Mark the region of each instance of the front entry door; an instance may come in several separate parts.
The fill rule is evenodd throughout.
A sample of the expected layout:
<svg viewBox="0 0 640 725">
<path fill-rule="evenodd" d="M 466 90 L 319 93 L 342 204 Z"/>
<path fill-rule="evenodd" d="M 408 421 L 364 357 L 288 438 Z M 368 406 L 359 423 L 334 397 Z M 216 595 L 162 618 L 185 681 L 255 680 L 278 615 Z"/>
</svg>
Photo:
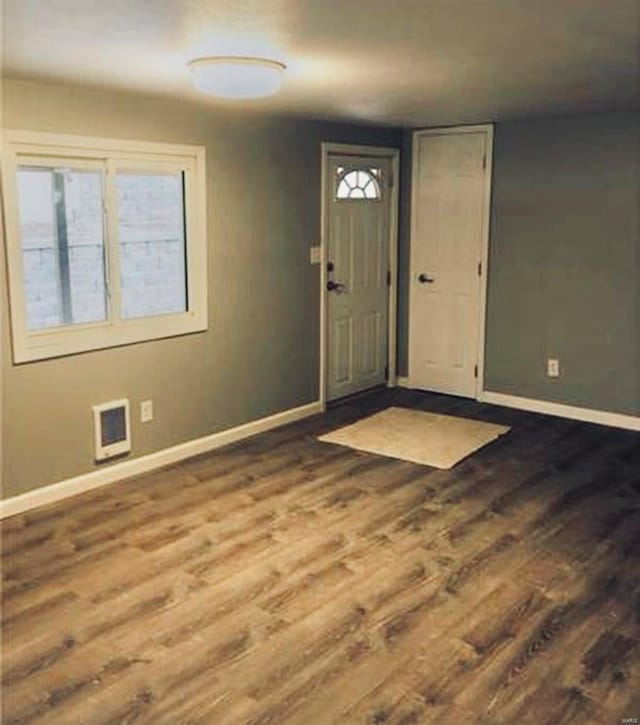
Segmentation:
<svg viewBox="0 0 640 725">
<path fill-rule="evenodd" d="M 490 129 L 469 127 L 461 130 L 451 129 L 415 132 L 412 205 L 413 218 L 410 257 L 409 362 L 409 383 L 412 387 L 468 397 L 476 397 L 482 326 L 482 294 L 486 271 L 482 265 L 487 230 L 486 203 L 490 181 Z"/>
<path fill-rule="evenodd" d="M 328 239 L 327 250 L 327 399 L 332 400 L 384 383 L 387 371 L 389 285 L 390 281 L 389 250 L 391 197 L 390 183 L 391 158 L 331 154 L 328 158 L 327 210 Z"/>
</svg>

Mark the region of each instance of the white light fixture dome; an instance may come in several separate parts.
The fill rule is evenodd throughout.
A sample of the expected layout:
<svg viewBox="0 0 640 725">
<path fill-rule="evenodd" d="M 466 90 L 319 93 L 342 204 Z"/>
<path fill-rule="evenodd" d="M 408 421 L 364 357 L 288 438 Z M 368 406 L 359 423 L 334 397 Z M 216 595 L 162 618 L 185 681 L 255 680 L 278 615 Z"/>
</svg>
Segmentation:
<svg viewBox="0 0 640 725">
<path fill-rule="evenodd" d="M 237 99 L 260 98 L 275 94 L 282 87 L 282 76 L 286 66 L 280 62 L 256 57 L 212 56 L 192 60 L 188 64 L 194 78 L 195 87 L 202 92 L 222 98 Z"/>
</svg>

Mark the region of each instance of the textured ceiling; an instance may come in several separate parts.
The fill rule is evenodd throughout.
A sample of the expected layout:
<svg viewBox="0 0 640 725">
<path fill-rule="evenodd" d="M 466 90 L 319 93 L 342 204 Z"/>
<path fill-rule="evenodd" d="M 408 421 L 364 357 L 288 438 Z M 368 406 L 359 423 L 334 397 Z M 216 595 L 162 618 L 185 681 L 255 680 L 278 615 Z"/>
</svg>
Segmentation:
<svg viewBox="0 0 640 725">
<path fill-rule="evenodd" d="M 264 55 L 284 61 L 288 67 L 283 91 L 273 98 L 249 102 L 249 107 L 316 118 L 336 118 L 406 126 L 418 126 L 515 117 L 539 113 L 560 113 L 594 109 L 638 107 L 640 20 L 640 0 L 3 0 L 3 74 L 26 78 L 44 78 L 167 94 L 212 105 L 220 102 L 194 92 L 185 61 L 200 55 L 221 54 Z"/>
</svg>

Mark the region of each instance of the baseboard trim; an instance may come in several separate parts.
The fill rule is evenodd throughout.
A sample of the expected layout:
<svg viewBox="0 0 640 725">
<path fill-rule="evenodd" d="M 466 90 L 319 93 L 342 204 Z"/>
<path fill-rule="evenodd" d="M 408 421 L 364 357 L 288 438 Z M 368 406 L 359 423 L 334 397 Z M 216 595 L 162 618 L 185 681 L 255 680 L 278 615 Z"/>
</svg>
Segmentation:
<svg viewBox="0 0 640 725">
<path fill-rule="evenodd" d="M 322 412 L 322 405 L 319 400 L 315 402 L 284 411 L 232 428 L 170 447 L 162 450 L 58 482 L 0 501 L 0 519 L 8 517 L 100 487 L 154 470 L 253 436 L 281 426 Z"/>
<path fill-rule="evenodd" d="M 408 377 L 402 376 L 397 376 L 396 381 L 396 383 L 397 387 L 406 388 L 410 388 L 409 379 Z"/>
<path fill-rule="evenodd" d="M 482 402 L 515 408 L 523 410 L 615 427 L 636 431 L 640 431 L 640 417 L 604 411 L 590 409 L 569 405 L 488 391 L 483 391 L 479 399 Z"/>
</svg>

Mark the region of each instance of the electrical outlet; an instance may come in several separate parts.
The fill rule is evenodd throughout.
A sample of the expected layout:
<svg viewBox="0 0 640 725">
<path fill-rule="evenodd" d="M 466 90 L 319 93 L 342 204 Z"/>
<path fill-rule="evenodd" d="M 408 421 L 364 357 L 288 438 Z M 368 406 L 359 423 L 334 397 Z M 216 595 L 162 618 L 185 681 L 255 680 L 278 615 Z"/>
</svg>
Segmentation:
<svg viewBox="0 0 640 725">
<path fill-rule="evenodd" d="M 149 422 L 153 420 L 153 401 L 151 400 L 141 401 L 140 408 L 140 420 L 142 423 Z"/>
<path fill-rule="evenodd" d="M 551 378 L 556 378 L 560 377 L 560 363 L 558 359 L 554 358 L 547 358 L 547 376 Z"/>
</svg>

